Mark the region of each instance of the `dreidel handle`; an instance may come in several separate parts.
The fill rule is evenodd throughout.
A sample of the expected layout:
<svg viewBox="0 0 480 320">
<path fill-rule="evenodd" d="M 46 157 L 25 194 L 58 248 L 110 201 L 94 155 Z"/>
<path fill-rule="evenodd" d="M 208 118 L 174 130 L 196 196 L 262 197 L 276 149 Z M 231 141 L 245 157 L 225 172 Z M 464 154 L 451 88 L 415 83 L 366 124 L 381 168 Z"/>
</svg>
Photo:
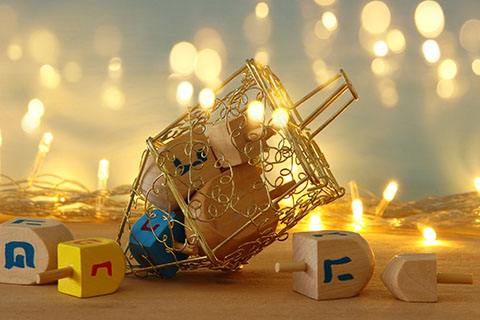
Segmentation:
<svg viewBox="0 0 480 320">
<path fill-rule="evenodd" d="M 473 284 L 473 274 L 471 273 L 448 273 L 438 272 L 437 275 L 437 283 L 442 283 L 461 284 Z"/>
<path fill-rule="evenodd" d="M 275 265 L 275 270 L 277 273 L 282 272 L 305 272 L 307 266 L 305 262 L 303 261 L 286 261 L 282 262 L 277 262 Z"/>
<path fill-rule="evenodd" d="M 70 277 L 73 275 L 73 268 L 70 266 L 66 266 L 68 267 L 63 268 L 46 271 L 47 272 L 38 273 L 36 277 L 36 283 L 39 284 L 45 284 L 57 281 L 57 280 L 65 278 Z"/>
</svg>

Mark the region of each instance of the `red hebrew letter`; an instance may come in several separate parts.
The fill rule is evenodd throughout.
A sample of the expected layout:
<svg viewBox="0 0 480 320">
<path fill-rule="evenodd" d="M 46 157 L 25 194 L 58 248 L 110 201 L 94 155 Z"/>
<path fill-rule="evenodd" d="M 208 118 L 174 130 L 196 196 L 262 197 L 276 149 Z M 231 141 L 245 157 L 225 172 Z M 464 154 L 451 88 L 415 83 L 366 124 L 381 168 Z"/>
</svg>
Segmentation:
<svg viewBox="0 0 480 320">
<path fill-rule="evenodd" d="M 92 265 L 92 267 L 91 276 L 93 277 L 97 275 L 97 272 L 99 268 L 106 268 L 109 276 L 112 276 L 112 265 L 111 261 L 107 261 L 107 262 Z"/>
<path fill-rule="evenodd" d="M 95 239 L 82 239 L 84 240 L 80 240 L 73 242 L 74 244 L 83 245 L 91 244 L 96 243 L 102 242 L 101 240 Z"/>
<path fill-rule="evenodd" d="M 149 220 L 146 220 L 144 224 L 142 225 L 141 230 L 148 231 L 152 231 L 152 229 L 150 227 Z M 153 231 L 155 231 L 159 226 L 159 224 L 157 224 L 153 227 Z"/>
</svg>

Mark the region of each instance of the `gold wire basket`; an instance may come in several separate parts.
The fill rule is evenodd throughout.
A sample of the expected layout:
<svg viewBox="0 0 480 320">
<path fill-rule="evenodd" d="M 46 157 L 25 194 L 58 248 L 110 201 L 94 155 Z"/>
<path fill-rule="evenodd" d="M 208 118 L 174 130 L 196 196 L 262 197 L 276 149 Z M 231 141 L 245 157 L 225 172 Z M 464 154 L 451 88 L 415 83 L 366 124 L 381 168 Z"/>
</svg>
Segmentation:
<svg viewBox="0 0 480 320">
<path fill-rule="evenodd" d="M 336 181 L 324 156 L 314 138 L 321 131 L 353 102 L 358 99 L 357 93 L 343 70 L 295 103 L 291 100 L 280 81 L 270 68 L 250 59 L 215 90 L 215 99 L 212 106 L 195 105 L 176 121 L 155 136 L 147 139 L 147 147 L 142 156 L 138 175 L 132 186 L 131 193 L 117 236 L 119 245 L 127 235 L 129 240 L 125 250 L 128 272 L 140 276 L 151 274 L 170 277 L 179 269 L 194 269 L 202 267 L 219 270 L 236 270 L 264 248 L 276 240 L 285 240 L 288 236 L 287 231 L 314 208 L 328 203 L 344 195 L 345 191 Z M 307 101 L 317 100 L 322 94 L 321 100 L 304 119 L 300 111 L 309 111 Z M 132 212 L 141 208 L 145 215 L 134 224 Z M 310 127 L 321 114 L 328 114 L 314 130 Z"/>
</svg>

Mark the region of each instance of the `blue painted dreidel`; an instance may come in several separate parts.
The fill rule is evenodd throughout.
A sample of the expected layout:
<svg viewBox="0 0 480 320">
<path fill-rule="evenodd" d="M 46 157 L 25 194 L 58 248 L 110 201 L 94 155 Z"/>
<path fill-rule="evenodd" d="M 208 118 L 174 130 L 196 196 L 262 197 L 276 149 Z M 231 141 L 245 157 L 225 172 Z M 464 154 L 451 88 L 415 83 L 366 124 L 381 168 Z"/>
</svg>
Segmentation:
<svg viewBox="0 0 480 320">
<path fill-rule="evenodd" d="M 195 253 L 187 250 L 181 250 L 185 241 L 185 230 L 183 225 L 179 223 L 183 220 L 175 213 L 168 214 L 159 210 L 153 210 L 153 215 L 149 216 L 145 214 L 135 223 L 131 230 L 129 247 L 132 254 L 135 259 L 141 266 L 146 267 L 171 263 L 187 259 L 189 255 L 185 252 L 191 254 Z M 179 270 L 175 264 L 171 266 L 157 269 L 157 272 L 164 277 L 171 278 Z"/>
<path fill-rule="evenodd" d="M 72 233 L 64 224 L 57 220 L 27 217 L 17 217 L 6 222 L 0 225 L 0 282 L 4 283 L 21 284 L 35 284 L 35 281 L 37 273 L 57 268 L 57 245 L 61 242 L 73 239 Z"/>
<path fill-rule="evenodd" d="M 58 280 L 58 291 L 62 293 L 81 298 L 103 295 L 115 292 L 119 287 L 125 276 L 126 264 L 123 250 L 114 240 L 102 238 L 89 238 L 64 242 L 58 244 L 58 269 L 40 273 L 36 276 L 36 283 L 41 284 L 50 283 Z"/>
<path fill-rule="evenodd" d="M 316 300 L 323 300 L 352 297 L 358 295 L 367 284 L 372 276 L 374 268 L 374 255 L 366 240 L 358 233 L 346 231 L 326 230 L 315 232 L 301 232 L 293 234 L 293 261 L 287 262 L 278 262 L 275 266 L 276 272 L 293 272 L 293 290 Z"/>
</svg>

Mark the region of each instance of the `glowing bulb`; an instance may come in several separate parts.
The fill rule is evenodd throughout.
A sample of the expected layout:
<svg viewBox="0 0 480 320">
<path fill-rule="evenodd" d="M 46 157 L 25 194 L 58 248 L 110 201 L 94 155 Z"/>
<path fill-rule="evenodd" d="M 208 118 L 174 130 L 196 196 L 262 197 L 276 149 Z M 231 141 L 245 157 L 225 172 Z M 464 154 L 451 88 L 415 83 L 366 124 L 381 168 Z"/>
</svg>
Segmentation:
<svg viewBox="0 0 480 320">
<path fill-rule="evenodd" d="M 257 100 L 254 100 L 248 105 L 247 110 L 247 114 L 250 119 L 254 121 L 260 122 L 263 121 L 264 114 L 265 112 L 265 108 L 263 103 Z"/>
<path fill-rule="evenodd" d="M 425 37 L 430 38 L 434 38 L 441 34 L 443 30 L 445 21 L 443 11 L 441 6 L 435 1 L 422 1 L 417 7 L 415 11 L 415 23 L 418 31 Z"/>
<path fill-rule="evenodd" d="M 364 29 L 373 34 L 379 34 L 384 32 L 388 27 L 390 25 L 391 17 L 390 11 L 388 7 L 384 2 L 380 1 L 372 1 L 367 4 L 364 7 L 361 14 L 361 18 Z"/>
<path fill-rule="evenodd" d="M 439 60 L 440 56 L 440 49 L 437 42 L 434 40 L 428 40 L 423 43 L 422 50 L 425 58 L 428 62 L 433 63 L 437 62 Z"/>
<path fill-rule="evenodd" d="M 363 204 L 361 200 L 359 199 L 355 199 L 352 203 L 353 216 L 355 220 L 361 220 L 363 215 Z"/>
<path fill-rule="evenodd" d="M 423 229 L 423 235 L 426 241 L 426 242 L 433 243 L 435 242 L 436 238 L 436 233 L 434 229 L 430 227 L 427 227 Z"/>
<path fill-rule="evenodd" d="M 61 78 L 59 72 L 55 68 L 50 65 L 46 64 L 48 65 L 42 65 L 40 69 L 40 78 L 41 82 L 45 87 L 50 88 L 55 88 L 59 86 Z"/>
<path fill-rule="evenodd" d="M 480 194 L 480 177 L 476 177 L 474 180 L 474 184 L 477 189 L 477 190 Z"/>
<path fill-rule="evenodd" d="M 41 118 L 44 113 L 44 105 L 41 100 L 37 99 L 33 99 L 29 102 L 28 107 L 28 112 L 32 117 L 37 118 Z"/>
<path fill-rule="evenodd" d="M 259 19 L 263 19 L 267 17 L 269 13 L 269 6 L 264 2 L 259 2 L 256 6 L 255 10 L 256 16 Z"/>
<path fill-rule="evenodd" d="M 3 140 L 1 132 L 1 129 L 0 131 L 0 148 L 2 146 Z"/>
<path fill-rule="evenodd" d="M 197 64 L 195 67 L 195 73 L 198 78 L 202 81 L 209 83 L 216 81 L 218 78 L 222 69 L 222 63 L 221 58 L 215 50 L 211 49 L 204 49 L 199 51 L 197 57 L 198 59 Z"/>
<path fill-rule="evenodd" d="M 309 230 L 312 231 L 318 231 L 323 229 L 320 216 L 317 214 L 312 214 L 310 217 Z"/>
<path fill-rule="evenodd" d="M 475 59 L 472 63 L 472 69 L 475 74 L 479 76 L 480 76 L 480 59 Z"/>
<path fill-rule="evenodd" d="M 106 189 L 107 182 L 109 175 L 109 161 L 105 159 L 103 159 L 99 161 L 98 172 L 97 171 L 98 184 L 98 190 L 102 190 Z"/>
<path fill-rule="evenodd" d="M 322 16 L 322 22 L 326 29 L 330 31 L 334 31 L 337 27 L 338 23 L 335 14 L 329 11 L 326 11 Z"/>
<path fill-rule="evenodd" d="M 201 90 L 199 94 L 199 98 L 200 104 L 204 110 L 208 111 L 214 106 L 215 102 L 215 94 L 212 89 L 207 88 L 205 88 Z"/>
<path fill-rule="evenodd" d="M 386 40 L 388 46 L 394 53 L 398 53 L 402 52 L 405 48 L 405 38 L 403 34 L 400 30 L 396 29 L 393 29 L 388 32 Z"/>
<path fill-rule="evenodd" d="M 480 49 L 480 35 L 478 31 L 480 28 L 480 20 L 475 19 L 471 19 L 466 21 L 461 28 L 459 35 L 460 43 L 464 49 L 472 53 L 477 53 Z"/>
<path fill-rule="evenodd" d="M 457 66 L 454 60 L 450 59 L 445 59 L 447 60 L 442 61 L 438 68 L 438 76 L 442 78 L 448 80 L 452 79 L 456 76 L 457 72 Z"/>
<path fill-rule="evenodd" d="M 190 100 L 193 94 L 193 87 L 191 83 L 187 81 L 183 81 L 178 85 L 177 90 L 177 101 L 181 104 L 188 103 Z"/>
<path fill-rule="evenodd" d="M 268 64 L 270 59 L 269 54 L 267 51 L 263 50 L 258 50 L 255 54 L 254 60 L 264 65 L 266 65 Z"/>
<path fill-rule="evenodd" d="M 119 71 L 122 67 L 122 60 L 118 57 L 113 57 L 110 61 L 108 67 L 109 70 L 112 71 Z"/>
<path fill-rule="evenodd" d="M 41 141 L 39 145 L 39 150 L 44 152 L 48 152 L 50 148 L 51 144 L 53 140 L 53 136 L 50 132 L 46 132 L 42 137 Z"/>
<path fill-rule="evenodd" d="M 455 89 L 454 80 L 440 79 L 437 84 L 436 91 L 439 97 L 446 99 L 452 98 L 455 92 Z"/>
<path fill-rule="evenodd" d="M 372 61 L 371 66 L 371 68 L 374 73 L 378 75 L 383 75 L 388 74 L 389 70 L 389 66 L 387 62 L 384 59 L 380 58 L 376 58 Z"/>
<path fill-rule="evenodd" d="M 173 46 L 170 55 L 170 64 L 171 68 L 174 72 L 179 73 L 183 75 L 187 75 L 191 74 L 194 70 L 197 63 L 197 51 L 193 44 L 186 42 L 179 42 Z"/>
<path fill-rule="evenodd" d="M 391 182 L 384 191 L 383 196 L 387 201 L 392 201 L 395 196 L 398 189 L 397 183 L 395 182 Z"/>
<path fill-rule="evenodd" d="M 277 108 L 273 111 L 272 116 L 272 121 L 275 126 L 280 127 L 284 127 L 288 124 L 289 118 L 289 114 L 287 110 L 283 108 Z"/>
<path fill-rule="evenodd" d="M 7 49 L 7 55 L 9 59 L 13 61 L 17 61 L 21 59 L 23 55 L 23 50 L 21 46 L 17 44 L 13 43 L 9 45 Z"/>
<path fill-rule="evenodd" d="M 374 52 L 377 56 L 381 57 L 385 56 L 388 52 L 388 46 L 385 41 L 377 41 L 374 45 Z"/>
<path fill-rule="evenodd" d="M 26 132 L 29 133 L 33 132 L 39 125 L 40 123 L 40 118 L 33 117 L 29 112 L 27 112 L 22 119 L 21 124 L 22 129 Z"/>
<path fill-rule="evenodd" d="M 52 142 L 53 140 L 53 135 L 49 132 L 47 132 L 43 134 L 43 135 L 38 147 L 38 151 L 31 171 L 28 180 L 30 185 L 32 184 L 45 158 L 45 157 L 49 150 Z"/>
</svg>

